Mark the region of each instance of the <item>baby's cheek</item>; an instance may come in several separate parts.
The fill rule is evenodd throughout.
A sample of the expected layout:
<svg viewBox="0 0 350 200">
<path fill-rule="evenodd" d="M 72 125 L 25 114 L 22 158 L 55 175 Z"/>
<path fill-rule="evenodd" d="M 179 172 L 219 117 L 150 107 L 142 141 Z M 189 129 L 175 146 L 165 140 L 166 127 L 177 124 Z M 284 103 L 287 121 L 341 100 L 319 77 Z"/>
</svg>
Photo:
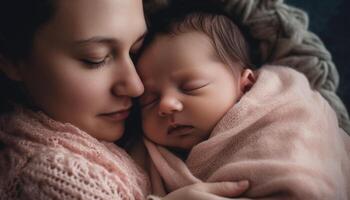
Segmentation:
<svg viewBox="0 0 350 200">
<path fill-rule="evenodd" d="M 220 120 L 225 114 L 229 108 L 231 106 L 226 103 L 224 104 L 225 103 L 219 101 L 215 98 L 208 98 L 201 102 L 202 103 L 197 102 L 197 105 L 204 105 L 206 106 L 201 106 L 196 109 L 192 109 L 190 112 L 192 116 L 191 118 L 196 120 L 197 125 L 201 127 L 202 130 L 206 132 L 210 132 L 213 128 Z"/>
<path fill-rule="evenodd" d="M 144 132 L 147 133 L 151 133 L 155 131 L 156 131 L 157 127 L 156 124 L 156 120 L 154 114 L 150 113 L 152 112 L 143 111 L 141 115 L 142 123 L 142 127 Z"/>
<path fill-rule="evenodd" d="M 154 118 L 155 117 L 150 116 L 146 117 L 145 115 L 146 119 L 144 119 L 142 125 L 145 136 L 152 141 L 159 144 L 163 144 L 164 140 L 164 134 L 163 136 L 164 130 L 162 130 L 163 125 Z"/>
</svg>

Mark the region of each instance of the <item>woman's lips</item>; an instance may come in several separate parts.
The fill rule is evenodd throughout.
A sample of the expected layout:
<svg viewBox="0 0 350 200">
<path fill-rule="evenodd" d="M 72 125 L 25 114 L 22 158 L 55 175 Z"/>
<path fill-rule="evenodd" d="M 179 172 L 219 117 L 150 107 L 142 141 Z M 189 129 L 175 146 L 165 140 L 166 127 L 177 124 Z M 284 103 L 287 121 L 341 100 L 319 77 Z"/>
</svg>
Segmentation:
<svg viewBox="0 0 350 200">
<path fill-rule="evenodd" d="M 185 135 L 189 134 L 193 131 L 194 127 L 189 125 L 176 125 L 174 126 L 170 126 L 168 129 L 168 135 Z"/>
<path fill-rule="evenodd" d="M 101 116 L 109 120 L 116 121 L 120 121 L 124 120 L 129 116 L 130 110 L 128 109 L 129 110 L 125 110 L 109 113 L 101 114 Z"/>
</svg>

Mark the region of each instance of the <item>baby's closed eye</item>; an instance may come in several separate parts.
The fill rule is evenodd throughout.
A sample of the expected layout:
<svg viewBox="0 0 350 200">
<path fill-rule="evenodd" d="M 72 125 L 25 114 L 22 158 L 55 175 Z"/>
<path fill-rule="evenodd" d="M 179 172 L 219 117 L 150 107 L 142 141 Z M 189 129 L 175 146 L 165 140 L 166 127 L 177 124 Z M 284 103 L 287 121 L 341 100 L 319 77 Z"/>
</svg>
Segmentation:
<svg viewBox="0 0 350 200">
<path fill-rule="evenodd" d="M 143 108 L 154 103 L 158 100 L 158 97 L 155 95 L 145 92 L 139 99 L 140 106 Z"/>
<path fill-rule="evenodd" d="M 210 82 L 206 80 L 196 80 L 192 81 L 189 81 L 182 84 L 180 88 L 181 88 L 181 90 L 185 92 L 189 92 L 201 89 L 210 84 Z"/>
</svg>

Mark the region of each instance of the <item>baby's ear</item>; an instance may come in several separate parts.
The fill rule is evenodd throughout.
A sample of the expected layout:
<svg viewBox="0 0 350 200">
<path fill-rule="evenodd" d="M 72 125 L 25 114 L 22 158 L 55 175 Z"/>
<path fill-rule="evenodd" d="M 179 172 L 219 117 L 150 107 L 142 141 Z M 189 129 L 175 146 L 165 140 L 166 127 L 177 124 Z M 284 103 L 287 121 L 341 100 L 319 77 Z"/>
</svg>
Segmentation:
<svg viewBox="0 0 350 200">
<path fill-rule="evenodd" d="M 19 66 L 18 66 L 12 62 L 8 60 L 1 55 L 0 56 L 0 72 L 1 72 L 7 76 L 10 79 L 14 81 L 20 81 L 22 80 L 19 72 Z"/>
<path fill-rule="evenodd" d="M 256 78 L 254 72 L 250 69 L 244 69 L 241 74 L 240 83 L 240 90 L 243 94 L 250 90 L 252 86 L 253 86 L 256 81 Z"/>
</svg>

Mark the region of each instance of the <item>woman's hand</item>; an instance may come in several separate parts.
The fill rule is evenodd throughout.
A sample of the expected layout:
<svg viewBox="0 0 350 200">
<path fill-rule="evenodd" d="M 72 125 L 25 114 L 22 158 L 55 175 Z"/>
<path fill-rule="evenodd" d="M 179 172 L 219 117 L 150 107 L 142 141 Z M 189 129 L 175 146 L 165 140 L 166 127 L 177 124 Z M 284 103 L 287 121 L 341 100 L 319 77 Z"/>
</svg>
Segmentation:
<svg viewBox="0 0 350 200">
<path fill-rule="evenodd" d="M 236 197 L 246 191 L 249 187 L 249 182 L 245 180 L 246 181 L 232 182 L 226 182 L 204 183 L 198 183 L 181 188 L 170 193 L 162 199 L 165 200 L 177 200 L 181 199 L 202 200 L 224 200 L 231 199 L 228 197 Z"/>
</svg>

